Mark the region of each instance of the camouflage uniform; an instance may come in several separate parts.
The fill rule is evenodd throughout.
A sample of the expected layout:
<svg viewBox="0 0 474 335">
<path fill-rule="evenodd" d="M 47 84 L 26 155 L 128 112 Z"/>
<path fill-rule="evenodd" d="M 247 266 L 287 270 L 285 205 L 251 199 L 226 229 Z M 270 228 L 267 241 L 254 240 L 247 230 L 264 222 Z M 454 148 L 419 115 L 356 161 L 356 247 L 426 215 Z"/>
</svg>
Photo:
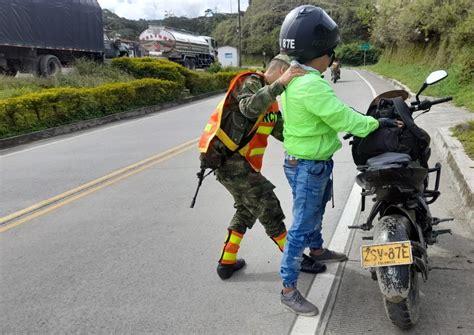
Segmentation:
<svg viewBox="0 0 474 335">
<path fill-rule="evenodd" d="M 235 202 L 234 207 L 236 211 L 231 221 L 229 229 L 243 234 L 254 225 L 257 219 L 262 223 L 268 236 L 274 238 L 287 231 L 283 222 L 285 218 L 278 199 L 272 189 L 276 187 L 260 173 L 254 170 L 243 156 L 238 153 L 233 153 L 216 172 L 217 180 L 231 193 Z M 236 91 L 239 108 L 234 112 L 243 114 L 247 119 L 251 120 L 250 127 L 255 123 L 257 119 L 276 99 L 284 90 L 284 86 L 277 82 L 266 86 L 257 75 L 251 75 L 245 81 L 242 88 Z M 280 113 L 278 113 L 278 119 L 271 135 L 281 141 L 283 140 L 283 121 Z M 222 142 L 216 141 L 216 145 L 221 146 L 218 150 L 225 150 Z"/>
</svg>

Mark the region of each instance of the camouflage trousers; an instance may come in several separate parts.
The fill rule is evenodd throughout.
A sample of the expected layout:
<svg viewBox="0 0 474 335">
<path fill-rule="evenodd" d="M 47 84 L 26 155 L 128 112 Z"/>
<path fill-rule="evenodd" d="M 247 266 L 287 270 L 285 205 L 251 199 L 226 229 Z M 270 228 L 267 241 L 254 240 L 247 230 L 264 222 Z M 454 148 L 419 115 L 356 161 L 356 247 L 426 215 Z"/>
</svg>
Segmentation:
<svg viewBox="0 0 474 335">
<path fill-rule="evenodd" d="M 280 203 L 273 190 L 276 187 L 259 172 L 255 172 L 247 161 L 240 154 L 236 153 L 227 159 L 223 166 L 216 170 L 216 174 L 217 180 L 232 194 L 234 201 L 234 207 L 236 211 L 231 221 L 229 228 L 242 234 L 253 227 L 257 219 L 260 221 L 269 237 L 274 238 L 279 236 L 287 230 L 284 224 L 285 218 Z"/>
</svg>

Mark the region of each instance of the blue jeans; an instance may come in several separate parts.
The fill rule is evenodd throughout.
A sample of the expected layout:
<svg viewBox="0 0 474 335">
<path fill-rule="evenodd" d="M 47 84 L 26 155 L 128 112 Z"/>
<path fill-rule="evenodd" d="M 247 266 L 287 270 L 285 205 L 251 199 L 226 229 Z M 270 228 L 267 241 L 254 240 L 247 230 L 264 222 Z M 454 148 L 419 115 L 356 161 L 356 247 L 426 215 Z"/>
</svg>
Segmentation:
<svg viewBox="0 0 474 335">
<path fill-rule="evenodd" d="M 292 191 L 293 199 L 293 222 L 288 232 L 287 239 L 282 260 L 280 273 L 284 287 L 296 288 L 303 252 L 306 247 L 313 248 L 321 248 L 323 244 L 321 232 L 321 226 L 326 204 L 329 200 L 331 196 L 332 182 L 331 176 L 333 168 L 333 160 L 321 161 L 315 161 L 300 159 L 294 159 L 290 156 L 285 156 L 284 170 Z"/>
</svg>

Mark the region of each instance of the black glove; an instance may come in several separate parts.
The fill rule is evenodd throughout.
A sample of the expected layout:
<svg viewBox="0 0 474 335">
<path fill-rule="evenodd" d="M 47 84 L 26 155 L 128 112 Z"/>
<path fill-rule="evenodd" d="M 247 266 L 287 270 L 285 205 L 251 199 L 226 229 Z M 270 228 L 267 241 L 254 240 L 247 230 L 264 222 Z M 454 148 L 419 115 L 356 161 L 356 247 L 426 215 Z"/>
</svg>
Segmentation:
<svg viewBox="0 0 474 335">
<path fill-rule="evenodd" d="M 378 120 L 379 124 L 379 128 L 385 128 L 394 127 L 398 127 L 397 121 L 395 119 L 383 118 L 379 118 Z"/>
</svg>

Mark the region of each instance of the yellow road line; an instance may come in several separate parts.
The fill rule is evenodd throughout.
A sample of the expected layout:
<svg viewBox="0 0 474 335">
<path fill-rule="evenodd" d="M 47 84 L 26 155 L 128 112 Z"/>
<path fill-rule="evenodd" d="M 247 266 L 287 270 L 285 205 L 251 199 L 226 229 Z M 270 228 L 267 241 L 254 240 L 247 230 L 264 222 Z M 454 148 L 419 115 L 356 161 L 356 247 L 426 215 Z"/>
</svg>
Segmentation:
<svg viewBox="0 0 474 335">
<path fill-rule="evenodd" d="M 194 139 L 159 154 L 130 165 L 104 176 L 91 181 L 78 187 L 45 200 L 24 209 L 0 218 L 0 227 L 0 233 L 4 232 L 23 223 L 52 211 L 76 200 L 88 195 L 105 187 L 113 184 L 121 180 L 136 174 L 148 168 L 182 153 L 188 150 L 196 144 L 199 139 Z M 3 224 L 11 221 L 15 221 L 7 224 Z"/>
</svg>

